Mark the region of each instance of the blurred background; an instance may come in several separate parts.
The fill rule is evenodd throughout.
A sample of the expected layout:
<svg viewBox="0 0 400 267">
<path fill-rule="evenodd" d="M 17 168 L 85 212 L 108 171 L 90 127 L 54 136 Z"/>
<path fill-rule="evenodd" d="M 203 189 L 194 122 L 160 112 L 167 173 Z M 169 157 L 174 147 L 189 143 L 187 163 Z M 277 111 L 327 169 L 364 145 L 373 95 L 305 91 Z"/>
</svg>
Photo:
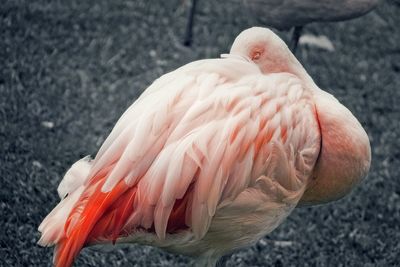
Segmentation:
<svg viewBox="0 0 400 267">
<path fill-rule="evenodd" d="M 94 155 L 122 113 L 155 78 L 195 59 L 216 57 L 228 51 L 236 35 L 245 28 L 262 24 L 243 2 L 199 0 L 197 6 L 192 47 L 182 46 L 189 2 L 180 0 L 158 1 L 112 0 L 56 1 L 3 0 L 0 6 L 0 210 L 0 266 L 52 266 L 52 248 L 40 248 L 36 243 L 39 238 L 37 228 L 42 219 L 58 203 L 57 186 L 65 172 L 73 162 L 88 154 Z M 305 27 L 297 51 L 297 56 L 320 87 L 333 94 L 353 112 L 365 128 L 370 138 L 373 154 L 370 176 L 352 194 L 337 202 L 321 206 L 297 209 L 279 228 L 252 247 L 238 251 L 225 258 L 225 266 L 396 266 L 400 265 L 400 75 L 400 0 L 386 0 L 367 15 L 353 20 L 336 23 L 313 23 Z M 154 248 L 134 245 L 108 253 L 101 253 L 86 248 L 76 261 L 76 266 L 185 266 L 191 263 L 191 259 L 166 253 Z M 286 40 L 290 39 L 288 32 L 278 32 Z"/>
</svg>

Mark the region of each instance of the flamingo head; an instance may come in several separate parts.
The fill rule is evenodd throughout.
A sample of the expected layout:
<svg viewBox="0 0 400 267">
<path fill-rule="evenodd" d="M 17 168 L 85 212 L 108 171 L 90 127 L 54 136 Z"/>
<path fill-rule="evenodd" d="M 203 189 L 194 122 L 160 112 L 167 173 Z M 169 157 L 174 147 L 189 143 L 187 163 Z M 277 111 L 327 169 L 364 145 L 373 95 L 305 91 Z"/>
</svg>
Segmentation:
<svg viewBox="0 0 400 267">
<path fill-rule="evenodd" d="M 282 39 L 279 38 L 274 32 L 267 28 L 253 27 L 241 32 L 236 38 L 229 53 L 233 55 L 239 55 L 257 64 L 263 73 L 292 72 L 290 69 L 290 59 L 294 57 L 287 46 Z"/>
<path fill-rule="evenodd" d="M 241 32 L 233 43 L 230 54 L 237 55 L 255 63 L 264 74 L 282 72 L 292 73 L 302 80 L 305 87 L 313 92 L 317 118 L 320 126 L 321 142 L 320 152 L 313 172 L 305 192 L 299 204 L 304 205 L 311 205 L 324 203 L 340 199 L 354 188 L 365 177 L 369 170 L 371 158 L 371 150 L 368 136 L 361 125 L 351 112 L 334 97 L 320 89 L 314 82 L 301 64 L 291 52 L 286 45 L 277 35 L 267 28 L 254 27 Z"/>
</svg>

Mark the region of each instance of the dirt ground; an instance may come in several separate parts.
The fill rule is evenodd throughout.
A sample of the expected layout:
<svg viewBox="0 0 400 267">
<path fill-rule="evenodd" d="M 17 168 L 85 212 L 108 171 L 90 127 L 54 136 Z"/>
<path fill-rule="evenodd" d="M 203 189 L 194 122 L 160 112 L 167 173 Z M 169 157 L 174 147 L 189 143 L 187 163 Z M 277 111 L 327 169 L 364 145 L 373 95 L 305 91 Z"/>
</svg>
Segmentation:
<svg viewBox="0 0 400 267">
<path fill-rule="evenodd" d="M 116 0 L 54 1 L 4 0 L 0 6 L 0 145 L 0 201 L 1 209 L 0 228 L 0 266 L 51 266 L 53 249 L 39 247 L 36 243 L 39 238 L 37 227 L 46 214 L 54 207 L 58 200 L 56 188 L 67 168 L 75 161 L 88 154 L 94 155 L 120 115 L 155 78 L 185 63 L 201 58 L 218 57 L 220 53 L 228 52 L 234 37 L 243 29 L 258 24 L 257 19 L 249 15 L 245 6 L 237 1 L 200 1 L 196 19 L 194 44 L 190 49 L 181 45 L 187 8 L 184 1 L 152 1 Z M 337 202 L 322 206 L 297 209 L 279 228 L 252 247 L 238 251 L 225 258 L 224 265 L 229 266 L 400 266 L 400 104 L 400 1 L 383 1 L 376 10 L 361 18 L 345 22 L 307 25 L 304 33 L 328 36 L 336 50 L 332 52 L 305 45 L 299 47 L 298 56 L 319 86 L 332 93 L 353 112 L 365 128 L 371 140 L 373 158 L 370 176 L 351 195 Z M 168 254 L 153 248 L 134 245 L 107 253 L 84 249 L 74 266 L 184 266 L 192 262 L 189 258 Z"/>
</svg>

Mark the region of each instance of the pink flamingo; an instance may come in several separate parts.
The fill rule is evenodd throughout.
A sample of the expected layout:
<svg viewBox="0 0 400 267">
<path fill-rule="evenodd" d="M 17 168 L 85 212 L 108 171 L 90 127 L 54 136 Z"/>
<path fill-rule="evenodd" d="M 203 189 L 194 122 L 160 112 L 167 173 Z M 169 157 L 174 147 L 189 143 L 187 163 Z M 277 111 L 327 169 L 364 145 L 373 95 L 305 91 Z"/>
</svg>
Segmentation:
<svg viewBox="0 0 400 267">
<path fill-rule="evenodd" d="M 363 179 L 369 170 L 371 155 L 368 136 L 353 114 L 331 95 L 319 89 L 282 40 L 270 30 L 263 28 L 252 28 L 242 32 L 233 43 L 230 53 L 219 59 L 209 59 L 193 62 L 157 79 L 121 117 L 93 161 L 86 157 L 74 164 L 66 174 L 58 189 L 61 201 L 44 220 L 38 229 L 43 233 L 38 243 L 45 246 L 55 245 L 54 266 L 70 266 L 83 247 L 97 244 L 138 243 L 160 247 L 170 252 L 198 257 L 198 264 L 212 266 L 221 256 L 234 249 L 250 245 L 273 230 L 299 205 L 321 204 L 341 198 Z"/>
</svg>

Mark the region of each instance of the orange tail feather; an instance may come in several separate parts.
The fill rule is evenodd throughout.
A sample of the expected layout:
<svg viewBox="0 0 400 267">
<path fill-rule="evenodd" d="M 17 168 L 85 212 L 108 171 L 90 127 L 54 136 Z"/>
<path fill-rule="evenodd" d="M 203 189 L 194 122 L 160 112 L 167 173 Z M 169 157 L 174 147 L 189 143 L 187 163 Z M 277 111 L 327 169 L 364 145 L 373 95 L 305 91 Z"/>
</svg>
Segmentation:
<svg viewBox="0 0 400 267">
<path fill-rule="evenodd" d="M 65 238 L 59 241 L 56 247 L 54 255 L 54 263 L 56 267 L 60 267 L 71 266 L 74 260 L 85 245 L 103 240 L 109 240 L 115 243 L 118 237 L 128 235 L 132 229 L 124 229 L 128 220 L 130 215 L 133 213 L 135 197 L 138 189 L 136 186 L 130 187 L 122 180 L 109 192 L 100 192 L 105 180 L 106 172 L 100 175 L 94 177 L 78 203 L 69 216 L 65 226 Z M 193 186 L 191 185 L 185 194 L 182 199 L 176 200 L 168 221 L 167 232 L 171 233 L 188 228 L 185 221 L 185 215 L 188 203 L 192 192 Z M 154 225 L 146 231 L 155 233 Z"/>
<path fill-rule="evenodd" d="M 74 225 L 67 224 L 65 226 L 73 229 L 66 229 L 66 237 L 59 242 L 55 251 L 54 262 L 56 267 L 72 266 L 73 261 L 86 242 L 92 230 L 98 221 L 112 204 L 129 188 L 122 179 L 110 192 L 101 192 L 101 188 L 104 183 L 104 181 L 94 184 L 96 189 L 81 213 L 78 220 Z M 72 212 L 69 217 L 74 216 Z"/>
</svg>

